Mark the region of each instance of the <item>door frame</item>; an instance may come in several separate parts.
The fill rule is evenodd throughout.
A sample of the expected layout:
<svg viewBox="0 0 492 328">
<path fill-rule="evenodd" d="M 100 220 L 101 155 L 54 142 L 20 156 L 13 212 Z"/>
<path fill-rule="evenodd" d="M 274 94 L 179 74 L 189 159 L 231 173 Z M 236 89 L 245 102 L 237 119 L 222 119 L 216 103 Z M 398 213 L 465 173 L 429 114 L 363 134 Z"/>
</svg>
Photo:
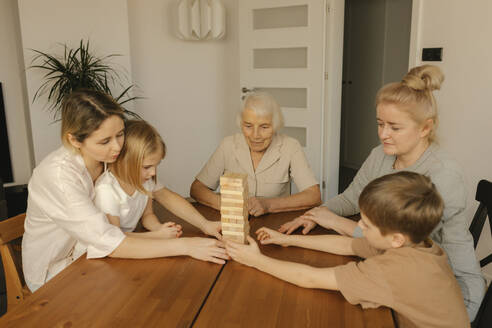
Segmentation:
<svg viewBox="0 0 492 328">
<path fill-rule="evenodd" d="M 421 30 L 423 15 L 423 0 L 412 0 L 412 7 L 411 30 L 410 34 L 409 65 L 409 69 L 416 66 L 421 64 L 421 57 L 420 55 L 421 51 L 420 47 L 421 43 Z"/>
<path fill-rule="evenodd" d="M 339 174 L 340 148 L 341 118 L 342 77 L 343 65 L 343 52 L 344 20 L 345 0 L 327 0 L 327 11 L 325 21 L 325 33 L 326 37 L 325 46 L 325 87 L 324 92 L 323 135 L 323 153 L 322 160 L 323 176 L 321 189 L 322 191 L 322 196 L 325 201 L 337 195 L 338 194 Z"/>
</svg>

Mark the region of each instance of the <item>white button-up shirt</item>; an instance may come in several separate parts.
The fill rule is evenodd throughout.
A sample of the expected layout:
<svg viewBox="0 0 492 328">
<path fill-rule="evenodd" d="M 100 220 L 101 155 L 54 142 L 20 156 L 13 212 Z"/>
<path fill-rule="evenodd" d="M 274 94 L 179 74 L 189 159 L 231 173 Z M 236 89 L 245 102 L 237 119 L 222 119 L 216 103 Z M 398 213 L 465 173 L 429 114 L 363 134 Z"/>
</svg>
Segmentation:
<svg viewBox="0 0 492 328">
<path fill-rule="evenodd" d="M 124 233 L 117 227 L 109 223 L 105 215 L 94 204 L 94 186 L 90 175 L 81 156 L 65 148 L 61 147 L 46 157 L 35 169 L 28 185 L 29 192 L 24 234 L 22 244 L 22 257 L 24 276 L 28 287 L 33 292 L 66 267 L 87 250 L 87 258 L 97 258 L 104 257 L 112 253 L 125 237 Z"/>
<path fill-rule="evenodd" d="M 249 197 L 284 197 L 290 195 L 290 184 L 291 178 L 295 183 L 298 190 L 302 191 L 318 183 L 311 169 L 300 144 L 296 139 L 282 134 L 275 134 L 268 148 L 259 162 L 258 167 L 254 171 L 249 147 L 243 134 L 239 133 L 224 138 L 220 145 L 195 178 L 212 190 L 218 189 L 221 174 L 230 173 L 243 173 L 248 175 Z"/>
</svg>

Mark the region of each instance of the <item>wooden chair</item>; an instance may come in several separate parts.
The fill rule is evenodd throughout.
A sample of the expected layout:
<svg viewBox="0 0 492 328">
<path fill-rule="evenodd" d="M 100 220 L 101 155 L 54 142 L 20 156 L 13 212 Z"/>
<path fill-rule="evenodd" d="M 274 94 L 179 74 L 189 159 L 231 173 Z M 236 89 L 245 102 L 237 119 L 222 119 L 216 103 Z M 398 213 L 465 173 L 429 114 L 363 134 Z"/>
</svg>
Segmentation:
<svg viewBox="0 0 492 328">
<path fill-rule="evenodd" d="M 476 248 L 485 223 L 487 216 L 489 219 L 489 223 L 492 236 L 492 182 L 485 180 L 481 180 L 478 185 L 475 198 L 479 202 L 479 206 L 470 225 L 469 229 L 473 237 L 474 243 L 474 247 Z M 492 262 L 492 253 L 480 261 L 480 266 L 483 267 Z"/>
<path fill-rule="evenodd" d="M 474 247 L 476 248 L 487 217 L 489 218 L 489 223 L 492 235 L 492 183 L 486 180 L 481 180 L 478 185 L 475 198 L 479 202 L 479 206 L 475 214 L 469 229 L 473 237 L 474 243 Z M 492 327 L 492 282 L 489 286 L 476 317 L 475 320 L 471 325 L 473 328 Z M 490 254 L 480 261 L 480 266 L 483 267 L 492 262 L 492 254 Z"/>
<path fill-rule="evenodd" d="M 20 263 L 16 259 L 20 258 L 13 255 L 12 242 L 21 237 L 24 232 L 25 213 L 16 216 L 0 222 L 0 251 L 4 269 L 7 295 L 7 310 L 10 310 L 18 304 L 27 296 L 31 294 L 27 287 L 23 283 L 23 276 L 20 269 Z"/>
<path fill-rule="evenodd" d="M 480 308 L 474 321 L 471 325 L 472 328 L 488 328 L 492 327 L 492 282 L 488 288 L 483 300 L 482 301 Z"/>
</svg>

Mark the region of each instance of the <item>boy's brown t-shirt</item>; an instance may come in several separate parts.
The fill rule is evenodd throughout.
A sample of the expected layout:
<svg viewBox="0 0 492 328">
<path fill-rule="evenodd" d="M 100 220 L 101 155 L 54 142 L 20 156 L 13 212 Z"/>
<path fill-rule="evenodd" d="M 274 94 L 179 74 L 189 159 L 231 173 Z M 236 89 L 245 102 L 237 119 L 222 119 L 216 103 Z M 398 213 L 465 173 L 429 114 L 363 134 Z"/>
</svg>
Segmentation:
<svg viewBox="0 0 492 328">
<path fill-rule="evenodd" d="M 372 247 L 365 238 L 355 238 L 352 243 L 352 249 L 356 255 L 367 259 L 358 263 L 352 262 L 334 269 L 338 287 L 346 299 L 352 304 L 360 304 L 364 308 L 372 308 L 380 306 L 386 306 L 394 309 L 400 327 L 470 327 L 469 320 L 464 303 L 461 291 L 448 262 L 445 252 L 436 244 L 428 239 L 426 247 L 405 247 L 387 250 L 382 252 Z"/>
</svg>

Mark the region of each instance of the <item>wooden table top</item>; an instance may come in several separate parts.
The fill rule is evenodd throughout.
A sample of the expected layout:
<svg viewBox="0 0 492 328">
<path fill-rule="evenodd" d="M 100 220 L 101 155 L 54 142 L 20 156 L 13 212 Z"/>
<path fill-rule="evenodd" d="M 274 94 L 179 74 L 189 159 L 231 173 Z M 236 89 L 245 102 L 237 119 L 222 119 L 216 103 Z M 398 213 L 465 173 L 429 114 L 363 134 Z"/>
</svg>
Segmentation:
<svg viewBox="0 0 492 328">
<path fill-rule="evenodd" d="M 196 327 L 347 327 L 394 327 L 392 316 L 389 308 L 383 308 L 364 310 L 359 306 L 354 306 L 347 302 L 339 292 L 316 289 L 308 289 L 299 287 L 252 268 L 245 266 L 233 261 L 229 261 L 222 271 L 195 324 Z M 262 253 L 274 258 L 302 263 L 317 267 L 330 267 L 344 264 L 356 258 L 340 256 L 296 247 L 285 248 L 277 245 L 264 245 L 258 244 Z M 264 225 L 275 230 L 282 224 L 302 214 L 304 211 L 273 214 L 263 217 L 250 219 L 251 234 L 255 239 L 255 231 Z M 310 234 L 326 234 L 330 232 L 323 228 L 317 226 Z"/>
<path fill-rule="evenodd" d="M 354 306 L 348 303 L 339 292 L 301 288 L 230 260 L 224 266 L 182 257 L 143 260 L 105 259 L 89 260 L 82 257 L 64 270 L 14 309 L 0 318 L 0 327 L 192 327 L 290 327 L 394 327 L 390 310 L 386 308 L 363 311 L 360 306 Z M 319 267 L 339 265 L 348 262 L 351 258 L 293 247 L 285 248 L 274 245 L 259 246 L 264 254 L 280 259 L 299 262 Z M 302 212 L 291 212 L 266 216 L 250 220 L 252 234 L 263 225 L 274 228 Z M 197 229 L 157 206 L 156 214 L 165 221 L 173 220 L 183 225 L 184 236 L 202 235 Z M 219 212 L 202 205 L 196 205 L 199 211 L 209 219 L 219 220 Z M 316 228 L 314 234 L 327 233 L 323 228 Z"/>
</svg>

